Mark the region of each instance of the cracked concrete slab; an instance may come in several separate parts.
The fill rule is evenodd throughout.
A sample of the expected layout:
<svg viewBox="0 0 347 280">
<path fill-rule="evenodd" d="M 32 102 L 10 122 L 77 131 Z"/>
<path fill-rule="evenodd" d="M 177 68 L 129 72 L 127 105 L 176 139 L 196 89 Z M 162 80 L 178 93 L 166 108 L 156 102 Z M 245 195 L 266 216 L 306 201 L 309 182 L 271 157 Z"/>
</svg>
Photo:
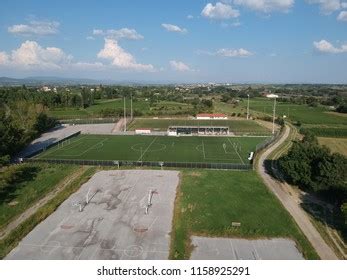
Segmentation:
<svg viewBox="0 0 347 280">
<path fill-rule="evenodd" d="M 258 260 L 303 260 L 304 258 L 302 254 L 298 250 L 294 241 L 289 239 L 282 238 L 262 239 L 253 240 L 232 238 L 216 238 L 192 236 L 192 244 L 194 248 L 190 259 L 201 260 Z"/>
<path fill-rule="evenodd" d="M 114 170 L 98 172 L 75 193 L 68 198 L 56 211 L 32 230 L 5 259 L 167 259 L 169 255 L 170 235 L 171 230 L 176 189 L 179 183 L 179 172 L 175 171 L 147 170 Z M 148 195 L 151 190 L 152 194 L 151 205 L 148 210 L 148 214 L 145 214 L 145 209 L 148 203 Z M 86 204 L 87 195 L 91 201 Z M 79 212 L 80 204 L 83 211 Z"/>
</svg>

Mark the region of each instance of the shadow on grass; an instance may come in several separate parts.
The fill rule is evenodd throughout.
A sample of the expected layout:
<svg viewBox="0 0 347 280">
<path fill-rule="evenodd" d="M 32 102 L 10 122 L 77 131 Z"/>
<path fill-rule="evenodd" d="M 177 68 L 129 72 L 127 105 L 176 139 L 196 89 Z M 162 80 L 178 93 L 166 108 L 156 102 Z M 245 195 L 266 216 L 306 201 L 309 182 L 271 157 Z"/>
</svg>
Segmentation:
<svg viewBox="0 0 347 280">
<path fill-rule="evenodd" d="M 0 175 L 0 203 L 3 202 L 8 203 L 16 198 L 16 192 L 26 185 L 21 183 L 26 182 L 33 181 L 40 169 L 38 166 L 28 165 L 19 165 L 17 166 L 13 166 L 8 169 L 3 171 Z"/>
<path fill-rule="evenodd" d="M 277 160 L 273 160 L 267 159 L 264 161 L 264 165 L 266 173 L 268 174 L 275 179 L 281 182 L 284 182 L 283 175 L 278 172 L 278 162 Z"/>
<path fill-rule="evenodd" d="M 347 243 L 347 225 L 345 224 L 345 220 L 340 208 L 330 204 L 320 199 L 309 193 L 305 193 L 301 197 L 302 201 L 301 205 L 304 210 L 311 215 L 320 222 L 325 225 L 325 224 L 339 232 L 342 239 L 345 244 Z"/>
<path fill-rule="evenodd" d="M 325 200 L 309 192 L 305 192 L 301 197 L 302 201 L 301 206 L 306 212 L 313 216 L 317 220 L 323 224 L 325 224 L 339 232 L 342 238 L 345 245 L 347 241 L 347 226 L 345 222 L 343 214 L 340 208 L 335 206 L 331 204 Z M 270 160 L 268 159 L 264 161 L 264 166 L 267 173 L 278 181 L 282 182 L 286 181 L 284 177 L 278 170 L 277 160 Z"/>
</svg>

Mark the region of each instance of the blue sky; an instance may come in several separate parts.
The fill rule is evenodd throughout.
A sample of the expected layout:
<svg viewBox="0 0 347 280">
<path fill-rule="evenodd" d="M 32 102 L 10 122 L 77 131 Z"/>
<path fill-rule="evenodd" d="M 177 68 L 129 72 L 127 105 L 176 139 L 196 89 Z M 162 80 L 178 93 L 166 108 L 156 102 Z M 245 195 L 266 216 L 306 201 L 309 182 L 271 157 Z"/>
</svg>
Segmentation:
<svg viewBox="0 0 347 280">
<path fill-rule="evenodd" d="M 202 82 L 325 83 L 347 83 L 347 0 L 257 0 L 193 1 L 182 0 L 170 1 L 149 0 L 107 1 L 29 1 L 3 0 L 1 4 L 0 17 L 0 76 L 22 77 L 33 76 L 54 76 L 78 78 L 90 78 L 135 81 Z"/>
</svg>

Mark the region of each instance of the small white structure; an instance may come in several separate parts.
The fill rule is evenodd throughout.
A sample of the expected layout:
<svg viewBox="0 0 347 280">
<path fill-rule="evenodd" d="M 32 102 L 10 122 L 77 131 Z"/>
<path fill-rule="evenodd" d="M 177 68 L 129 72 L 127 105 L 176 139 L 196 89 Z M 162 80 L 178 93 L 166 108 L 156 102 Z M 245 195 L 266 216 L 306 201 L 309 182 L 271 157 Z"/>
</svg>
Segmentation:
<svg viewBox="0 0 347 280">
<path fill-rule="evenodd" d="M 250 162 L 253 158 L 254 154 L 254 152 L 250 152 L 248 159 Z"/>
<path fill-rule="evenodd" d="M 279 96 L 275 94 L 266 94 L 266 97 L 269 98 L 278 98 Z"/>
<path fill-rule="evenodd" d="M 210 119 L 216 120 L 227 119 L 228 117 L 224 114 L 215 114 L 201 113 L 203 114 L 198 114 L 196 115 L 196 119 L 201 120 L 212 120 Z"/>
<path fill-rule="evenodd" d="M 50 92 L 51 90 L 52 89 L 46 86 L 43 86 L 41 89 L 41 91 L 46 92 Z"/>
<path fill-rule="evenodd" d="M 135 134 L 141 134 L 139 135 L 147 134 L 151 134 L 151 129 L 147 128 L 140 128 L 135 130 Z"/>
</svg>

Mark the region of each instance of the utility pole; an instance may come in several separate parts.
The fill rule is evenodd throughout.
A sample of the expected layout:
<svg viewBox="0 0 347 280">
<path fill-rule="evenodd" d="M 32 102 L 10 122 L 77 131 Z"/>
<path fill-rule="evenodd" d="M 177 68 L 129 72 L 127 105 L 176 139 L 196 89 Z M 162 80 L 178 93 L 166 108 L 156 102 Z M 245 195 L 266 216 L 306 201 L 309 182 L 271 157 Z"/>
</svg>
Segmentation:
<svg viewBox="0 0 347 280">
<path fill-rule="evenodd" d="M 133 110 L 132 97 L 132 93 L 131 95 L 131 122 L 133 119 Z"/>
<path fill-rule="evenodd" d="M 247 94 L 248 99 L 247 106 L 247 121 L 249 118 L 249 94 Z"/>
<path fill-rule="evenodd" d="M 126 99 L 124 96 L 124 121 L 125 119 L 124 128 L 124 132 L 128 131 L 127 130 L 127 126 L 126 115 Z"/>
<path fill-rule="evenodd" d="M 276 96 L 274 99 L 273 114 L 273 123 L 272 134 L 276 133 L 275 132 L 275 121 L 276 107 Z"/>
</svg>

